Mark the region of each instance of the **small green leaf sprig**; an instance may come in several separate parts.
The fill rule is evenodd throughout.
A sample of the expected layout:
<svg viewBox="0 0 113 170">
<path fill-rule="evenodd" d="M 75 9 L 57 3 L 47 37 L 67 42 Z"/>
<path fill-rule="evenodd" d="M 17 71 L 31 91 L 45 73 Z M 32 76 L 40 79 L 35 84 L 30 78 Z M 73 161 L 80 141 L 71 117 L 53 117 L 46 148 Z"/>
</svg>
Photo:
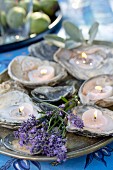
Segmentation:
<svg viewBox="0 0 113 170">
<path fill-rule="evenodd" d="M 61 48 L 71 49 L 76 48 L 82 45 L 92 44 L 92 43 L 95 38 L 98 31 L 99 23 L 97 22 L 94 23 L 89 30 L 89 40 L 87 41 L 85 40 L 81 29 L 80 29 L 75 25 L 72 23 L 68 21 L 64 21 L 63 24 L 62 24 L 67 35 L 67 39 L 66 37 L 65 39 L 60 37 L 55 34 L 49 34 L 45 36 L 45 40 L 46 40 L 50 43 Z"/>
</svg>

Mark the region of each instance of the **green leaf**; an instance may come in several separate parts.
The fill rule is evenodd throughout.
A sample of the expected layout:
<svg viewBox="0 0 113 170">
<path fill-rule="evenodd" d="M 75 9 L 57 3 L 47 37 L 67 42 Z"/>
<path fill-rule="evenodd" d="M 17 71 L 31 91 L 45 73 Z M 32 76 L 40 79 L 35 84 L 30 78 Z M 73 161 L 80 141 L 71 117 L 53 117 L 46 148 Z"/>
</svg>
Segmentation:
<svg viewBox="0 0 113 170">
<path fill-rule="evenodd" d="M 61 97 L 62 101 L 64 101 L 66 103 L 69 101 L 64 97 L 63 96 Z"/>
<path fill-rule="evenodd" d="M 92 43 L 95 38 L 98 31 L 99 23 L 97 22 L 95 22 L 91 27 L 89 31 L 89 37 L 88 44 L 92 44 Z"/>
<path fill-rule="evenodd" d="M 63 24 L 63 26 L 66 32 L 72 40 L 79 42 L 83 42 L 84 40 L 82 32 L 79 28 L 72 23 L 68 21 L 64 21 Z"/>
<path fill-rule="evenodd" d="M 49 34 L 47 35 L 43 38 L 46 38 L 44 39 L 56 46 L 63 48 L 65 48 L 65 40 L 64 39 L 60 37 L 55 34 Z"/>
<path fill-rule="evenodd" d="M 73 41 L 75 40 L 66 40 L 65 43 L 65 48 L 70 49 L 76 48 L 82 45 L 82 43 L 78 42 Z"/>
</svg>

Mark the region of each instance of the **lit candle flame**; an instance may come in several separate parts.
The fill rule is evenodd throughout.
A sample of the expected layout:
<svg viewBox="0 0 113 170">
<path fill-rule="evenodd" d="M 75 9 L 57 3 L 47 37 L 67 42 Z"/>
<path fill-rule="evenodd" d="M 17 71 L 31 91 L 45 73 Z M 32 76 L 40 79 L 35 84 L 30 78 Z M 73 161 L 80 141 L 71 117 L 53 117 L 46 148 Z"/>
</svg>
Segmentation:
<svg viewBox="0 0 113 170">
<path fill-rule="evenodd" d="M 43 75 L 47 74 L 47 69 L 43 69 L 39 72 Z"/>
<path fill-rule="evenodd" d="M 95 86 L 95 90 L 102 91 L 102 87 L 100 86 Z"/>
<path fill-rule="evenodd" d="M 94 118 L 96 121 L 97 115 L 97 110 L 95 110 L 94 114 Z"/>
<path fill-rule="evenodd" d="M 81 55 L 82 58 L 87 59 L 87 56 L 85 52 L 82 52 Z"/>
<path fill-rule="evenodd" d="M 24 106 L 20 106 L 22 107 L 19 107 L 19 112 L 22 113 L 24 109 Z"/>
</svg>

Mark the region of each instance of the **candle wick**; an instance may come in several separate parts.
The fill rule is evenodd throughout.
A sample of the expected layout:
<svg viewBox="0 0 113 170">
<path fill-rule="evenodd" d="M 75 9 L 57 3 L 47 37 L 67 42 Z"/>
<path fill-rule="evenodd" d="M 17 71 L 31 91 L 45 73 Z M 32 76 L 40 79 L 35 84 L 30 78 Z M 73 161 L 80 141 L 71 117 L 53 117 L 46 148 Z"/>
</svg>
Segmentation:
<svg viewBox="0 0 113 170">
<path fill-rule="evenodd" d="M 20 108 L 19 109 L 19 115 L 22 115 L 22 112 Z"/>
<path fill-rule="evenodd" d="M 96 120 L 96 116 L 94 116 L 95 121 Z"/>
<path fill-rule="evenodd" d="M 23 106 L 19 108 L 19 115 L 22 115 L 23 113 L 24 106 L 23 108 Z"/>
</svg>

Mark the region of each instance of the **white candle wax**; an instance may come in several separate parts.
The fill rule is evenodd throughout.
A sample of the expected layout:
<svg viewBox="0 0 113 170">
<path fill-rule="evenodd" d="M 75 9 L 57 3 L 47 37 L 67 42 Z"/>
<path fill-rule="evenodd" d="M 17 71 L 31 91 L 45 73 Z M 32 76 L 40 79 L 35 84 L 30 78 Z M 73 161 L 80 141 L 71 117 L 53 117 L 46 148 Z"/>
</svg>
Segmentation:
<svg viewBox="0 0 113 170">
<path fill-rule="evenodd" d="M 101 128 L 106 126 L 108 122 L 106 117 L 103 115 L 102 116 L 102 112 L 100 110 L 96 109 L 91 109 L 87 110 L 87 111 L 83 113 L 82 119 L 84 124 L 84 127 L 94 129 L 101 129 Z"/>
<path fill-rule="evenodd" d="M 97 67 L 101 62 L 103 60 L 102 56 L 98 53 L 97 52 L 99 51 L 95 51 L 95 52 L 88 54 L 84 53 L 84 52 L 79 54 L 73 58 L 72 57 L 69 61 L 72 65 L 85 69 L 93 69 Z"/>
<path fill-rule="evenodd" d="M 28 72 L 28 76 L 29 80 L 35 82 L 40 81 L 44 81 L 52 79 L 55 75 L 55 69 L 51 66 L 41 66 L 39 67 L 38 68 L 38 69 Z"/>
<path fill-rule="evenodd" d="M 11 117 L 19 117 L 17 118 L 21 117 L 19 118 L 24 117 L 28 117 L 30 115 L 34 114 L 34 112 L 32 104 L 28 103 L 23 103 L 19 106 L 15 106 L 14 109 L 12 106 L 10 113 Z"/>
<path fill-rule="evenodd" d="M 32 104 L 28 103 L 23 103 L 23 104 L 19 106 L 19 112 L 24 114 L 26 115 L 29 114 L 27 115 L 32 115 L 34 111 L 33 108 Z"/>
<path fill-rule="evenodd" d="M 106 86 L 101 88 L 103 89 L 101 90 L 95 88 L 97 87 L 99 86 L 94 86 L 96 87 L 87 93 L 87 96 L 89 100 L 98 100 L 106 98 L 112 96 L 113 90 L 113 88 L 110 86 Z"/>
</svg>

